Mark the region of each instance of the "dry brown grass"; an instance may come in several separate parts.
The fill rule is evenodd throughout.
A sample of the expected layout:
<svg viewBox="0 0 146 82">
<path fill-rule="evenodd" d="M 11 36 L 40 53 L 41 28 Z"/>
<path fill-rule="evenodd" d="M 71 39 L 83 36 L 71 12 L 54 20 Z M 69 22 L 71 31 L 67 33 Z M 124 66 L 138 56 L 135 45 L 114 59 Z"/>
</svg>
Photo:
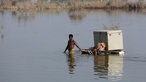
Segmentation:
<svg viewBox="0 0 146 82">
<path fill-rule="evenodd" d="M 127 2 L 129 3 L 123 2 L 109 2 L 103 1 L 105 2 L 93 1 L 89 1 L 84 2 L 74 2 L 64 3 L 54 2 L 54 3 L 40 2 L 35 3 L 29 2 L 8 2 L 4 4 L 2 4 L 0 5 L 0 9 L 4 9 L 19 10 L 40 10 L 55 9 L 141 9 L 146 8 L 146 4 L 145 2 L 141 3 L 143 2 Z"/>
</svg>

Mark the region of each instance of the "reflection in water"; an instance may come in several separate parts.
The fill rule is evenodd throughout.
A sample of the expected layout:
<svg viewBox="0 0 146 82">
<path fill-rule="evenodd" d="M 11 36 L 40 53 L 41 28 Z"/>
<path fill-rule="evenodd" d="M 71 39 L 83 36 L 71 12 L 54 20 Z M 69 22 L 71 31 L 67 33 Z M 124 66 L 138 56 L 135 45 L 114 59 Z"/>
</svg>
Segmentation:
<svg viewBox="0 0 146 82">
<path fill-rule="evenodd" d="M 69 10 L 68 13 L 69 16 L 72 21 L 79 21 L 77 20 L 82 21 L 86 16 L 86 12 L 82 10 Z"/>
<path fill-rule="evenodd" d="M 25 22 L 23 23 L 27 22 L 32 21 L 35 19 L 35 15 L 38 14 L 44 14 L 45 13 L 54 15 L 55 14 L 59 14 L 63 12 L 64 10 L 59 9 L 61 10 L 57 9 L 50 9 L 46 11 L 27 11 L 21 12 L 23 11 L 19 12 L 21 11 L 12 11 L 11 14 L 14 18 L 17 18 L 18 22 Z M 2 13 L 5 11 L 2 12 L 1 10 L 0 13 Z"/>
<path fill-rule="evenodd" d="M 18 22 L 27 23 L 25 22 L 33 21 L 35 18 L 35 14 L 31 12 L 25 12 L 15 11 L 11 11 L 11 13 L 12 17 L 18 20 Z"/>
<path fill-rule="evenodd" d="M 12 16 L 17 16 L 17 12 L 16 11 L 12 11 Z"/>
<path fill-rule="evenodd" d="M 95 56 L 94 57 L 94 69 L 95 75 L 98 75 L 100 79 L 101 78 L 107 78 L 108 74 L 108 54 L 107 56 L 97 55 Z"/>
<path fill-rule="evenodd" d="M 145 11 L 146 13 L 146 9 L 142 9 L 130 10 L 126 9 L 128 10 L 119 10 L 115 9 L 117 10 L 103 10 L 110 15 L 110 16 L 115 17 L 125 14 L 134 14 L 132 13 L 143 14 Z"/>
<path fill-rule="evenodd" d="M 3 32 L 4 26 L 2 25 L 0 25 L 0 39 L 4 39 L 4 35 Z"/>
<path fill-rule="evenodd" d="M 34 20 L 35 16 L 31 13 L 25 13 L 23 12 L 19 14 L 18 17 L 18 21 L 21 22 L 22 21 L 23 22 L 27 22 L 33 20 Z"/>
<path fill-rule="evenodd" d="M 146 9 L 136 10 L 99 10 L 101 9 L 97 10 L 91 9 L 93 10 L 86 9 L 82 9 L 78 10 L 70 9 L 71 10 L 67 10 L 67 14 L 68 14 L 69 18 L 73 21 L 78 21 L 76 22 L 83 21 L 84 18 L 90 13 L 95 13 L 99 14 L 99 13 L 101 14 L 108 13 L 109 16 L 115 18 L 119 17 L 121 15 L 125 14 L 129 13 L 127 14 L 139 13 L 145 15 L 146 15 Z M 66 10 L 60 9 L 48 9 L 50 10 L 42 11 L 34 11 L 36 10 L 32 11 L 12 11 L 11 14 L 13 17 L 17 18 L 17 19 L 20 23 L 21 21 L 23 22 L 27 22 L 31 21 L 35 19 L 36 14 L 42 13 L 53 14 L 51 15 L 63 13 L 65 10 L 66 12 Z M 0 15 L 4 16 L 2 15 L 4 15 L 6 11 L 2 10 L 0 10 Z"/>
<path fill-rule="evenodd" d="M 67 56 L 69 70 L 69 74 L 74 74 L 74 70 L 76 65 L 75 64 L 75 54 L 74 53 L 67 55 L 68 57 Z"/>
<path fill-rule="evenodd" d="M 100 78 L 108 79 L 114 81 L 120 80 L 122 76 L 123 72 L 123 57 L 116 55 L 105 55 L 107 56 L 103 55 L 96 55 L 98 56 L 94 56 L 94 70 L 95 74 L 94 75 L 98 76 Z"/>
<path fill-rule="evenodd" d="M 50 14 L 55 15 L 56 14 L 60 14 L 65 10 L 59 9 L 50 9 L 46 11 L 42 11 L 43 14 L 44 12 Z M 39 13 L 41 12 L 36 12 Z"/>
<path fill-rule="evenodd" d="M 4 11 L 2 10 L 0 10 L 0 14 L 3 16 L 4 15 Z"/>
<path fill-rule="evenodd" d="M 110 80 L 114 80 L 115 81 L 120 80 L 123 74 L 123 57 L 119 56 L 114 56 L 116 55 L 112 56 L 109 56 L 109 59 L 108 66 L 109 64 L 108 69 L 108 76 Z"/>
</svg>

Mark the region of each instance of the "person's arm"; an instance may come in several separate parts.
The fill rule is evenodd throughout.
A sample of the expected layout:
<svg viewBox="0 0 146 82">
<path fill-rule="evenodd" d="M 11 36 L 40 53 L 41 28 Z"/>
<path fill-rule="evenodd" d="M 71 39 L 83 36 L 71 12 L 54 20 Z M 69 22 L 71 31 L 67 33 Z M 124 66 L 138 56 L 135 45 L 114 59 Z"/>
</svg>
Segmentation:
<svg viewBox="0 0 146 82">
<path fill-rule="evenodd" d="M 67 43 L 66 49 L 65 47 L 64 54 L 67 50 L 69 45 Z"/>
<path fill-rule="evenodd" d="M 74 40 L 74 43 L 79 50 L 82 51 L 82 49 L 78 46 L 76 42 Z"/>
</svg>

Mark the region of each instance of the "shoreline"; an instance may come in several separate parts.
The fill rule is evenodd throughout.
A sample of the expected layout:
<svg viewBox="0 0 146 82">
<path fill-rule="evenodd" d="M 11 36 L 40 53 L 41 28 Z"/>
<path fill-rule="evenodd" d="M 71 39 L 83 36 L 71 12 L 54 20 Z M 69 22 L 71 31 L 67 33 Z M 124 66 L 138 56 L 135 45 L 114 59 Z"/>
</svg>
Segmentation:
<svg viewBox="0 0 146 82">
<path fill-rule="evenodd" d="M 37 2 L 35 3 L 27 1 L 28 2 L 22 2 L 10 1 L 12 2 L 8 2 L 6 3 L 0 4 L 0 10 L 10 10 L 23 11 L 38 10 L 36 11 L 41 10 L 57 9 L 75 9 L 73 10 L 82 9 L 129 9 L 133 10 L 138 9 L 146 9 L 146 2 L 105 2 L 93 1 L 87 2 L 89 1 L 83 2 L 70 2 L 66 3 L 56 2 Z"/>
</svg>

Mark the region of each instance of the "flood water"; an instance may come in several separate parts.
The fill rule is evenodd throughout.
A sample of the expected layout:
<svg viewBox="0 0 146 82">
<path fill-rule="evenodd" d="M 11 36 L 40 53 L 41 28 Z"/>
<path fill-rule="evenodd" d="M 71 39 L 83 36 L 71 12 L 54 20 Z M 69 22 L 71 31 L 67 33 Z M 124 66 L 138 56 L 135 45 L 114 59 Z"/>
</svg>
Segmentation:
<svg viewBox="0 0 146 82">
<path fill-rule="evenodd" d="M 146 33 L 146 11 L 142 10 L 143 11 L 137 11 L 107 10 L 89 10 L 71 11 L 49 10 L 50 11 L 38 12 L 20 12 L 4 11 L 0 11 L 0 82 L 139 82 L 143 82 L 146 80 L 145 75 L 146 77 L 146 49 L 145 51 L 146 39 L 145 37 Z M 125 56 L 114 56 L 116 55 L 104 56 L 81 55 L 81 53 L 77 51 L 73 56 L 69 56 L 63 53 L 64 50 L 67 44 L 68 36 L 70 33 L 74 34 L 74 38 L 80 47 L 84 49 L 94 46 L 93 35 L 93 31 L 106 29 L 107 27 L 113 25 L 118 25 L 123 32 L 124 48 L 125 52 Z"/>
</svg>

